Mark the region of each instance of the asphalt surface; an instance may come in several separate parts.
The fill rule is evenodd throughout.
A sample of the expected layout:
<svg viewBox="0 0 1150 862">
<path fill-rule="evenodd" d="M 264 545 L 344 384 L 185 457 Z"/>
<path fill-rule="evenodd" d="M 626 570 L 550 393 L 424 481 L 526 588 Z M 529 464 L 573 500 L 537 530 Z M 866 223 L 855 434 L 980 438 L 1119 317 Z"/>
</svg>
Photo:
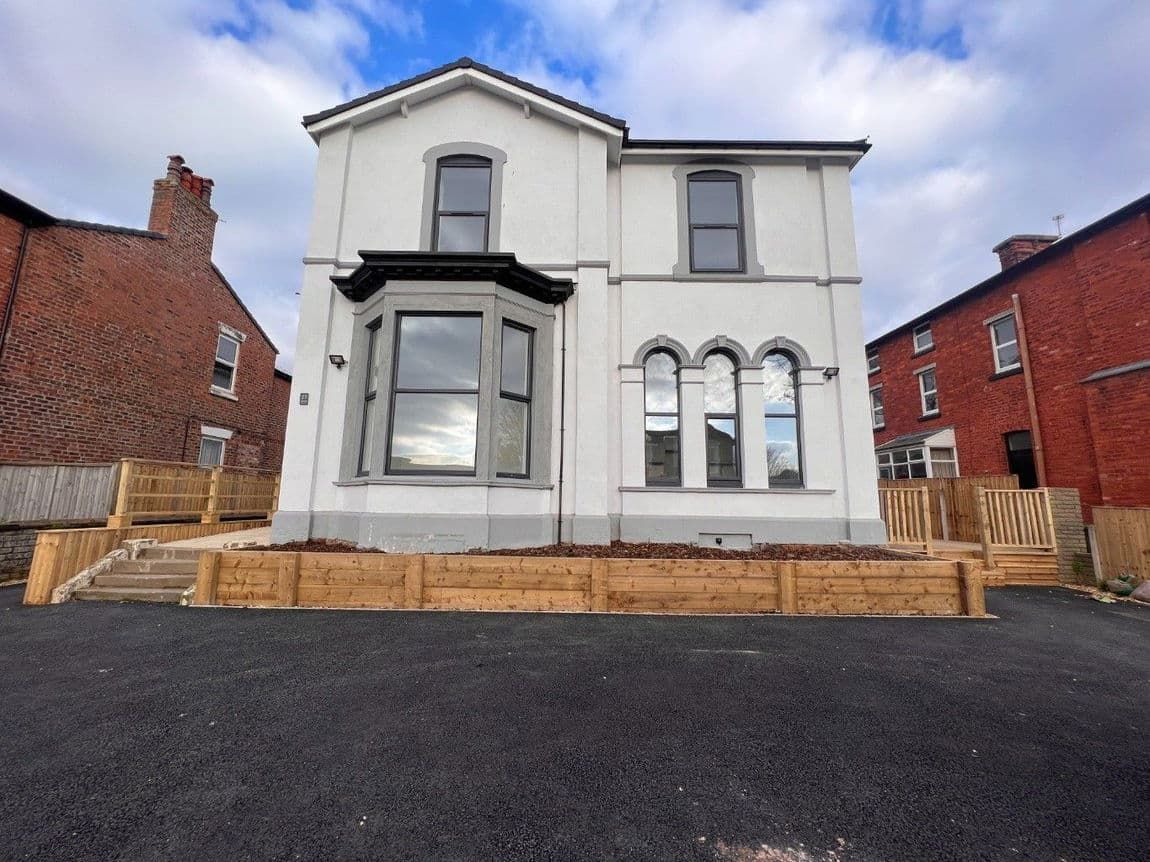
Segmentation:
<svg viewBox="0 0 1150 862">
<path fill-rule="evenodd" d="M 866 619 L 222 610 L 88 603 L 22 608 L 19 589 L 0 589 L 0 859 L 87 860 L 407 859 L 462 860 L 869 860 L 986 859 L 1145 860 L 1150 844 L 1150 608 L 1095 603 L 1065 590 L 1013 589 L 990 592 L 991 620 Z"/>
</svg>

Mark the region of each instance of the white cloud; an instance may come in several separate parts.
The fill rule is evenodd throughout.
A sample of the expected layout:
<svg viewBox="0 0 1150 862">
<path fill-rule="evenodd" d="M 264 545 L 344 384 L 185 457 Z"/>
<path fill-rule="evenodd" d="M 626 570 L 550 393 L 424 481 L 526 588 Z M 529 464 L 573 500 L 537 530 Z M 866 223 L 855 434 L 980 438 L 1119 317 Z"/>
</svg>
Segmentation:
<svg viewBox="0 0 1150 862">
<path fill-rule="evenodd" d="M 568 85 L 553 73 L 546 85 L 590 99 L 593 104 L 628 119 L 636 137 L 676 137 L 851 138 L 869 135 L 875 147 L 855 172 L 856 225 L 863 268 L 867 330 L 872 336 L 994 273 L 998 265 L 989 249 L 1011 233 L 1051 231 L 1051 215 L 1066 212 L 1068 229 L 1082 226 L 1150 190 L 1150 162 L 1144 157 L 1150 133 L 1150 100 L 1145 99 L 1145 45 L 1150 43 L 1150 4 L 1105 0 L 1091 3 L 906 0 L 887 9 L 900 44 L 883 43 L 872 30 L 874 6 L 849 0 L 674 0 L 635 2 L 624 0 L 522 0 L 528 22 L 518 38 L 500 40 L 499 56 L 525 75 L 543 68 L 578 68 L 582 74 Z M 925 46 L 960 24 L 967 57 L 946 56 Z"/>
<path fill-rule="evenodd" d="M 302 254 L 306 238 L 315 150 L 299 124 L 302 114 L 329 106 L 366 89 L 356 70 L 356 60 L 371 48 L 365 19 L 402 35 L 419 32 L 420 17 L 389 2 L 320 0 L 308 8 L 293 8 L 272 0 L 165 0 L 161 2 L 66 3 L 18 0 L 0 7 L 0 78 L 6 86 L 0 105 L 0 186 L 59 216 L 145 227 L 153 179 L 163 174 L 167 153 L 183 153 L 192 169 L 216 180 L 213 204 L 220 214 L 214 258 L 282 352 L 280 365 L 291 368 Z"/>
</svg>

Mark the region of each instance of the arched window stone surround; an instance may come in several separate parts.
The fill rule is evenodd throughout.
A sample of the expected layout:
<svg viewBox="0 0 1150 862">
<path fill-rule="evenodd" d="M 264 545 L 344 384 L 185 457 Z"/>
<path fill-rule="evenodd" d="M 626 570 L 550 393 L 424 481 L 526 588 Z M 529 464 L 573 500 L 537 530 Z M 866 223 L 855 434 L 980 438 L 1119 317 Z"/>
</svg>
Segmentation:
<svg viewBox="0 0 1150 862">
<path fill-rule="evenodd" d="M 749 353 L 739 342 L 724 335 L 718 335 L 702 344 L 694 353 L 693 364 L 702 365 L 706 356 L 714 352 L 725 352 L 731 354 L 736 359 L 736 366 L 751 366 L 751 358 Z"/>
<path fill-rule="evenodd" d="M 784 336 L 778 336 L 766 341 L 757 348 L 753 355 L 753 365 L 761 366 L 767 354 L 773 352 L 782 352 L 791 354 L 800 368 L 812 368 L 812 361 L 807 351 L 798 343 Z"/>
<path fill-rule="evenodd" d="M 640 366 L 644 364 L 649 353 L 654 350 L 665 350 L 675 355 L 680 366 L 692 364 L 691 353 L 682 343 L 665 335 L 659 335 L 642 343 L 636 351 L 633 360 L 633 365 Z"/>
<path fill-rule="evenodd" d="M 430 251 L 433 231 L 437 169 L 438 160 L 448 156 L 471 155 L 484 157 L 491 161 L 491 193 L 488 228 L 488 250 L 492 252 L 500 251 L 501 204 L 503 167 L 507 160 L 507 154 L 502 150 L 489 145 L 473 142 L 454 142 L 438 145 L 427 150 L 423 156 L 425 167 L 425 176 L 419 250 Z"/>
<path fill-rule="evenodd" d="M 673 266 L 672 273 L 675 278 L 706 281 L 720 280 L 734 273 L 692 273 L 690 261 L 690 233 L 688 209 L 688 176 L 694 173 L 709 171 L 724 171 L 737 174 L 740 178 L 743 223 L 745 266 L 745 275 L 763 275 L 765 271 L 758 258 L 757 237 L 754 214 L 755 172 L 750 166 L 729 160 L 709 159 L 679 165 L 672 171 L 676 186 L 676 200 L 678 243 L 678 260 Z"/>
</svg>

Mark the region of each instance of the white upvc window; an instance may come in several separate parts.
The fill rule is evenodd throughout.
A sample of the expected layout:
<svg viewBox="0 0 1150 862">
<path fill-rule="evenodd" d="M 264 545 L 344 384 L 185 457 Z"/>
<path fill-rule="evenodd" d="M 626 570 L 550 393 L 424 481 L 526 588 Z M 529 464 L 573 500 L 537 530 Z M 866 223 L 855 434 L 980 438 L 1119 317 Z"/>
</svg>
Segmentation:
<svg viewBox="0 0 1150 862">
<path fill-rule="evenodd" d="M 867 351 L 867 369 L 869 375 L 877 372 L 881 369 L 879 352 L 877 347 Z"/>
<path fill-rule="evenodd" d="M 212 377 L 212 390 L 219 393 L 234 394 L 236 370 L 238 363 L 238 354 L 240 341 L 230 335 L 220 333 L 218 337 Z"/>
<path fill-rule="evenodd" d="M 226 441 L 224 438 L 205 435 L 201 437 L 198 459 L 199 467 L 210 467 L 223 465 Z"/>
<path fill-rule="evenodd" d="M 915 354 L 924 352 L 934 347 L 933 337 L 930 322 L 915 327 L 913 331 L 913 338 L 914 350 Z"/>
<path fill-rule="evenodd" d="M 877 430 L 885 427 L 885 417 L 882 386 L 880 385 L 870 389 L 870 399 L 872 418 L 872 428 Z"/>
<path fill-rule="evenodd" d="M 935 366 L 932 365 L 916 372 L 919 384 L 922 413 L 924 417 L 933 416 L 939 414 L 939 401 Z"/>
<path fill-rule="evenodd" d="M 876 455 L 879 477 L 885 479 L 898 479 L 927 478 L 929 470 L 923 448 L 919 447 L 880 452 Z"/>
<path fill-rule="evenodd" d="M 1011 312 L 992 320 L 988 324 L 991 341 L 996 373 L 1011 371 L 1021 367 L 1021 357 L 1015 317 Z"/>
<path fill-rule="evenodd" d="M 931 478 L 951 478 L 959 475 L 955 448 L 949 447 L 930 447 L 929 472 Z"/>
</svg>

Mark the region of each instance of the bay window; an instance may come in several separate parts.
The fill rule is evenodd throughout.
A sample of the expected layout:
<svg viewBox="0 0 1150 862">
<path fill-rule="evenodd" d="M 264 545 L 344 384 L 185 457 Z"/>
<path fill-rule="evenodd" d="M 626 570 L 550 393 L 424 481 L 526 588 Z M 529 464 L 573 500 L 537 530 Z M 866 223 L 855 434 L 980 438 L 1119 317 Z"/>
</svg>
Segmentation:
<svg viewBox="0 0 1150 862">
<path fill-rule="evenodd" d="M 534 331 L 528 327 L 505 320 L 502 327 L 500 370 L 500 390 L 496 413 L 496 467 L 498 476 L 525 478 L 529 473 L 530 418 L 532 395 L 532 360 Z"/>
</svg>

